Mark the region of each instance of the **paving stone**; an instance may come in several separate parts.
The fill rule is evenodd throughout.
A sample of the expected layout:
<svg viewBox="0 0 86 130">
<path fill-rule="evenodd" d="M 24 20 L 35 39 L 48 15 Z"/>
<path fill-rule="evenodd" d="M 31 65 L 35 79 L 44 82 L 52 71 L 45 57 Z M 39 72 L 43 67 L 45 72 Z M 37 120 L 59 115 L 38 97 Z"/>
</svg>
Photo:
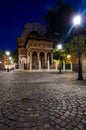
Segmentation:
<svg viewBox="0 0 86 130">
<path fill-rule="evenodd" d="M 39 125 L 38 130 L 44 130 L 44 129 L 41 125 L 40 127 Z"/>
<path fill-rule="evenodd" d="M 55 126 L 56 128 L 56 130 L 60 130 L 61 126 L 57 125 Z"/>
<path fill-rule="evenodd" d="M 60 123 L 60 126 L 65 127 L 66 125 L 66 121 L 65 123 L 64 121 Z"/>
<path fill-rule="evenodd" d="M 59 130 L 68 130 L 66 128 L 62 128 Z"/>
<path fill-rule="evenodd" d="M 29 122 L 24 122 L 23 125 L 23 127 L 29 127 L 30 126 Z"/>
<path fill-rule="evenodd" d="M 57 130 L 53 127 L 51 127 L 50 130 Z"/>
<path fill-rule="evenodd" d="M 84 130 L 84 127 L 82 125 L 78 125 L 79 130 Z"/>
<path fill-rule="evenodd" d="M 53 116 L 50 116 L 51 121 L 52 120 L 53 120 L 57 119 Z"/>
<path fill-rule="evenodd" d="M 14 72 L 16 71 L 9 73 L 5 73 L 4 75 L 0 77 L 0 130 L 85 130 L 86 128 L 86 99 L 86 82 L 82 81 L 83 85 L 82 86 L 81 81 L 75 81 L 74 83 L 74 77 L 77 76 L 75 73 L 64 73 L 60 75 L 56 73 L 48 73 L 50 72 L 44 73 L 45 72 L 41 73 L 32 72 L 34 73 L 20 72 Z M 86 74 L 84 74 L 85 76 L 86 78 Z"/>
<path fill-rule="evenodd" d="M 50 129 L 50 124 L 46 123 L 48 124 L 44 124 L 44 127 L 46 130 Z"/>
<path fill-rule="evenodd" d="M 57 124 L 58 124 L 62 121 L 60 119 L 56 119 L 55 122 Z"/>
<path fill-rule="evenodd" d="M 80 130 L 77 128 L 73 128 L 73 130 Z"/>
<path fill-rule="evenodd" d="M 37 127 L 32 127 L 31 130 L 37 130 Z"/>
<path fill-rule="evenodd" d="M 80 121 L 86 125 L 86 119 L 83 119 Z"/>
</svg>

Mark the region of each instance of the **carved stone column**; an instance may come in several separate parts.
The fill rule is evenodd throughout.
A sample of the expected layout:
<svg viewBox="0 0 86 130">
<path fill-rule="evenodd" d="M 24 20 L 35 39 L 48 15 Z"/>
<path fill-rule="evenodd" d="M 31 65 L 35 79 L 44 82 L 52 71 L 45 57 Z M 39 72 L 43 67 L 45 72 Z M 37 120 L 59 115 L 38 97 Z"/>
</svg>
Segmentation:
<svg viewBox="0 0 86 130">
<path fill-rule="evenodd" d="M 65 71 L 65 62 L 63 60 L 63 71 Z"/>
<path fill-rule="evenodd" d="M 58 62 L 56 60 L 56 70 L 58 70 Z"/>
<path fill-rule="evenodd" d="M 28 53 L 27 58 L 27 62 L 29 65 L 30 61 L 30 57 Z"/>
<path fill-rule="evenodd" d="M 45 65 L 47 62 L 47 53 L 45 51 Z"/>
<path fill-rule="evenodd" d="M 39 66 L 39 70 L 41 70 L 41 62 L 40 57 L 40 53 L 38 53 L 38 60 Z"/>
<path fill-rule="evenodd" d="M 73 69 L 72 62 L 70 62 L 71 70 L 72 72 Z"/>
<path fill-rule="evenodd" d="M 48 71 L 50 69 L 50 65 L 49 56 L 48 57 Z"/>
<path fill-rule="evenodd" d="M 30 53 L 30 70 L 32 70 L 32 53 Z"/>
<path fill-rule="evenodd" d="M 51 64 L 53 64 L 53 53 L 51 53 Z"/>
</svg>

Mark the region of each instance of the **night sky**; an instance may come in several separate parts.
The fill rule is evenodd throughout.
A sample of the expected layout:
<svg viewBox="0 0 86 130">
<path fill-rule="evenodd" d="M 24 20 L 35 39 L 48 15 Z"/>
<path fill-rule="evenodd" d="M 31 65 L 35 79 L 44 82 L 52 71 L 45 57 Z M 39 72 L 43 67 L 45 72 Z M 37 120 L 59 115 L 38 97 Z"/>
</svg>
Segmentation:
<svg viewBox="0 0 86 130">
<path fill-rule="evenodd" d="M 13 51 L 16 50 L 16 41 L 17 37 L 21 36 L 22 30 L 23 32 L 23 28 L 25 24 L 25 23 L 30 22 L 39 22 L 45 24 L 44 19 L 43 21 L 43 16 L 49 11 L 47 10 L 54 6 L 57 1 L 58 0 L 0 0 L 0 50 L 1 48 L 4 52 L 7 49 L 9 49 Z M 85 11 L 86 7 L 86 0 L 62 0 L 68 3 L 77 8 L 79 12 L 84 11 Z"/>
</svg>

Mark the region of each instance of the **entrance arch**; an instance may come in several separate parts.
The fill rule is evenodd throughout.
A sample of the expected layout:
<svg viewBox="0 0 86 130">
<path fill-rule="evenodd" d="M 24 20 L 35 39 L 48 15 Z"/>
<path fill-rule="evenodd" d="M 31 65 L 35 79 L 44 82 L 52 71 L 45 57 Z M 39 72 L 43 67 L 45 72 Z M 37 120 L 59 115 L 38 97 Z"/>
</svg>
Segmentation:
<svg viewBox="0 0 86 130">
<path fill-rule="evenodd" d="M 32 55 L 32 69 L 38 69 L 38 56 L 36 51 L 34 51 Z"/>
<path fill-rule="evenodd" d="M 53 64 L 51 62 L 51 53 L 49 51 L 47 54 L 47 61 L 49 61 L 49 65 Z"/>
<path fill-rule="evenodd" d="M 43 70 L 45 63 L 45 56 L 44 52 L 40 52 L 40 57 L 41 67 Z"/>
<path fill-rule="evenodd" d="M 26 63 L 26 58 L 23 57 L 21 60 L 21 64 L 20 68 L 23 68 L 23 70 Z"/>
</svg>

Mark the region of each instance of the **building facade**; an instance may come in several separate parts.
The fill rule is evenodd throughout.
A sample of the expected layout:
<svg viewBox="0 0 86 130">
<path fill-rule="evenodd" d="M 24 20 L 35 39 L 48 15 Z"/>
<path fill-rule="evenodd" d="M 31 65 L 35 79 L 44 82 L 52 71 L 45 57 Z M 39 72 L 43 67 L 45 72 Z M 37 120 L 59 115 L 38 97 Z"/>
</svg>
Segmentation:
<svg viewBox="0 0 86 130">
<path fill-rule="evenodd" d="M 9 60 L 8 57 L 2 52 L 4 51 L 0 50 L 0 70 L 5 70 L 7 65 L 11 62 Z"/>
<path fill-rule="evenodd" d="M 48 69 L 48 70 L 53 68 L 54 69 L 58 70 L 58 64 L 56 61 L 54 64 L 53 55 L 53 41 L 48 39 L 44 36 L 46 36 L 45 33 L 46 35 L 46 30 L 45 26 L 37 23 L 27 23 L 24 27 L 24 29 L 22 33 L 21 38 L 20 36 L 17 40 L 18 54 L 18 64 L 20 69 L 26 69 L 31 70 L 35 69 L 37 70 Z M 78 58 L 71 55 L 70 68 L 69 70 L 73 71 L 77 71 L 78 69 Z M 81 43 L 79 43 L 82 49 L 81 50 L 83 49 L 82 46 L 82 44 L 85 45 L 85 46 L 84 50 L 85 48 L 86 50 L 86 34 L 80 34 L 79 37 L 79 42 Z M 82 52 L 85 52 L 81 57 L 82 68 L 83 72 L 86 72 L 86 52 L 84 51 Z M 63 71 L 65 71 L 67 70 L 66 63 L 67 62 L 63 62 Z M 69 44 L 72 43 L 73 41 L 71 40 Z"/>
<path fill-rule="evenodd" d="M 41 27 L 43 28 L 41 24 L 40 29 L 41 31 L 36 32 L 38 31 L 35 29 L 35 25 L 34 23 L 34 28 L 32 28 L 31 33 L 29 30 L 29 34 L 27 31 L 26 34 L 23 30 L 23 33 L 21 37 L 17 39 L 18 53 L 18 60 L 19 68 L 22 69 L 30 69 L 28 70 L 37 69 L 51 69 L 53 65 L 53 41 L 51 40 L 46 39 L 43 34 L 43 32 L 41 33 L 42 30 Z M 30 25 L 28 24 L 27 28 L 29 27 Z M 27 30 L 29 29 L 24 29 Z M 37 27 L 37 24 L 36 25 Z"/>
</svg>

